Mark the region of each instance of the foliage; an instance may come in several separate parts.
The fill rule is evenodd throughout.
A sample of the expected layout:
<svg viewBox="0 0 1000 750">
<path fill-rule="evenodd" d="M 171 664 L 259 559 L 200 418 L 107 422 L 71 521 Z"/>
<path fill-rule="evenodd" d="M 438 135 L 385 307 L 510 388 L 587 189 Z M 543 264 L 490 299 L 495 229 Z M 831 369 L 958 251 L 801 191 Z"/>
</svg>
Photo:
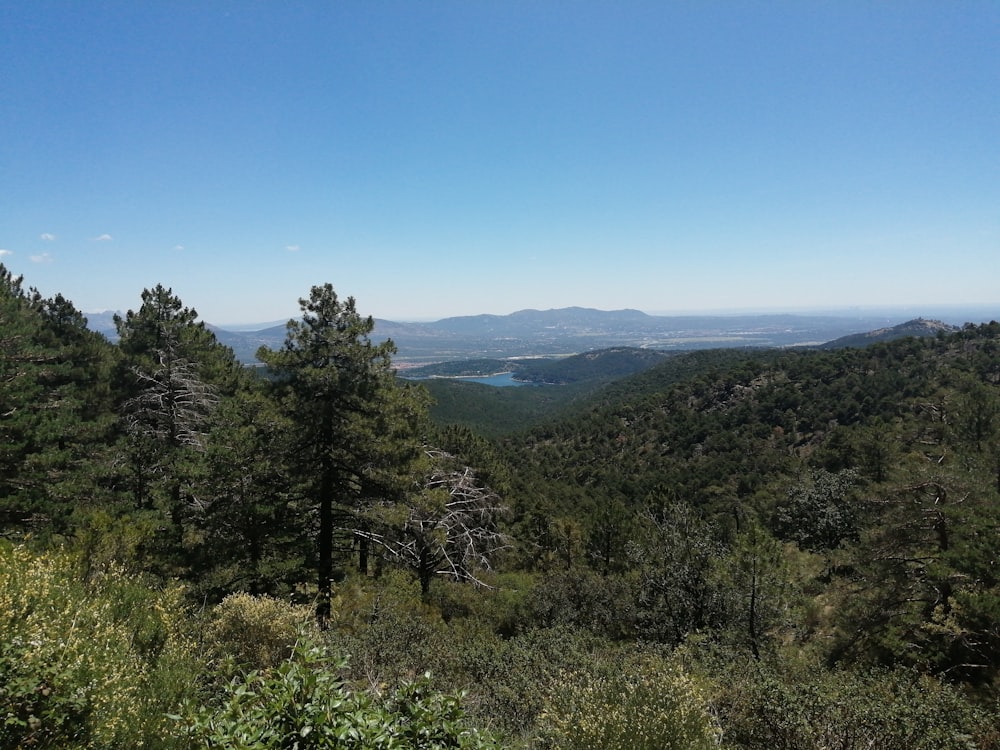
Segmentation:
<svg viewBox="0 0 1000 750">
<path fill-rule="evenodd" d="M 711 524 L 707 522 L 688 504 L 677 502 L 667 502 L 646 508 L 642 515 L 642 534 L 630 546 L 630 552 L 640 577 L 637 601 L 639 633 L 647 639 L 679 645 L 689 634 L 717 625 L 721 614 L 721 595 L 711 583 L 712 570 L 725 550 Z"/>
<path fill-rule="evenodd" d="M 628 660 L 620 669 L 609 674 L 567 674 L 554 691 L 540 720 L 540 747 L 556 750 L 697 750 L 718 747 L 719 732 L 712 719 L 706 697 L 694 681 L 676 666 L 655 657 Z"/>
<path fill-rule="evenodd" d="M 627 639 L 636 631 L 636 616 L 634 603 L 637 599 L 634 580 L 620 575 L 601 575 L 584 567 L 548 573 L 535 585 L 526 598 L 526 606 L 530 614 L 530 622 L 541 627 L 566 626 L 590 632 L 594 635 L 616 639 Z"/>
<path fill-rule="evenodd" d="M 450 664 L 455 642 L 437 610 L 426 602 L 417 583 L 409 572 L 398 569 L 389 569 L 376 579 L 368 581 L 354 574 L 334 587 L 331 618 L 328 629 L 324 634 L 327 643 L 334 651 L 351 654 L 350 667 L 353 678 L 375 686 L 398 685 L 431 670 L 438 680 L 451 671 Z"/>
<path fill-rule="evenodd" d="M 212 419 L 222 397 L 233 392 L 241 376 L 233 352 L 217 342 L 214 335 L 170 289 L 159 286 L 142 291 L 140 309 L 115 316 L 122 356 L 118 377 L 119 413 L 123 432 L 118 452 L 117 467 L 121 489 L 127 488 L 133 510 L 159 516 L 161 530 L 145 549 L 147 567 L 165 576 L 191 575 L 190 541 L 184 537 L 205 502 L 204 461 Z"/>
<path fill-rule="evenodd" d="M 781 545 L 752 518 L 736 537 L 730 550 L 716 561 L 710 576 L 710 584 L 718 593 L 724 613 L 725 629 L 722 634 L 734 643 L 747 647 L 758 660 L 771 640 L 772 631 L 782 624 L 789 598 L 789 578 L 785 569 L 786 563 Z"/>
<path fill-rule="evenodd" d="M 857 480 L 854 470 L 846 469 L 834 473 L 821 469 L 816 469 L 806 478 L 788 491 L 786 500 L 777 507 L 774 524 L 776 532 L 781 538 L 795 541 L 801 548 L 814 551 L 834 549 L 846 540 L 851 540 L 857 536 L 857 504 L 850 495 Z"/>
<path fill-rule="evenodd" d="M 813 747 L 834 750 L 852 750 L 859 747 L 886 748 L 906 748 L 912 750 L 986 750 L 1000 746 L 1000 739 L 993 729 L 993 717 L 964 698 L 958 690 L 933 678 L 904 670 L 857 671 L 812 669 L 787 671 L 756 663 L 737 668 L 731 663 L 724 680 L 720 681 L 716 704 L 725 730 L 725 746 L 750 750 L 796 750 Z"/>
<path fill-rule="evenodd" d="M 479 723 L 504 731 L 509 737 L 527 735 L 542 710 L 546 695 L 565 671 L 595 670 L 608 654 L 617 652 L 617 646 L 584 630 L 561 625 L 523 630 L 532 620 L 524 605 L 512 604 L 518 615 L 508 611 L 510 596 L 520 602 L 526 593 L 508 590 L 512 586 L 531 587 L 531 581 L 509 575 L 494 581 L 496 589 L 483 590 L 446 582 L 433 588 L 430 602 L 422 596 L 413 578 L 398 570 L 389 572 L 365 585 L 353 576 L 335 588 L 333 621 L 323 637 L 334 651 L 351 654 L 349 669 L 351 679 L 382 689 L 399 686 L 430 670 L 436 690 L 467 692 L 466 707 Z M 458 592 L 470 608 L 460 615 L 456 614 Z M 442 618 L 443 607 L 451 614 Z"/>
<path fill-rule="evenodd" d="M 428 416 L 439 426 L 462 426 L 486 437 L 495 438 L 517 434 L 528 428 L 551 420 L 598 390 L 600 383 L 584 382 L 554 387 L 497 387 L 449 378 L 433 378 L 419 382 L 420 387 L 427 391 L 432 401 Z"/>
<path fill-rule="evenodd" d="M 272 399 L 254 382 L 221 403 L 215 413 L 203 458 L 204 474 L 199 512 L 192 519 L 190 534 L 199 574 L 191 588 L 214 600 L 232 591 L 285 594 L 304 577 L 299 551 L 307 544 L 301 509 L 295 502 L 291 473 L 282 457 L 283 440 L 289 429 L 288 422 L 279 413 Z"/>
<path fill-rule="evenodd" d="M 166 744 L 166 713 L 190 690 L 195 669 L 192 644 L 186 631 L 180 589 L 155 591 L 113 569 L 88 584 L 80 580 L 74 560 L 56 550 L 36 556 L 25 548 L 0 542 L 0 747 L 48 747 L 115 748 Z"/>
<path fill-rule="evenodd" d="M 197 746 L 226 748 L 231 750 L 277 748 L 356 750 L 435 750 L 496 747 L 488 736 L 466 727 L 459 697 L 438 694 L 428 689 L 426 679 L 409 684 L 380 697 L 349 689 L 339 674 L 347 664 L 342 660 L 335 660 L 324 648 L 301 641 L 290 657 L 276 668 L 233 679 L 219 705 L 193 709 L 187 717 L 175 716 L 183 724 L 185 733 Z"/>
<path fill-rule="evenodd" d="M 630 376 L 648 369 L 662 362 L 669 354 L 653 349 L 626 347 L 615 347 L 587 352 L 553 360 L 531 359 L 521 361 L 517 379 L 540 383 L 563 385 L 578 382 L 610 382 Z"/>
<path fill-rule="evenodd" d="M 462 646 L 457 649 L 458 666 L 467 684 L 470 702 L 481 721 L 487 721 L 514 737 L 527 737 L 531 735 L 551 695 L 568 674 L 598 673 L 606 663 L 612 665 L 612 669 L 620 669 L 621 647 L 585 631 L 564 626 L 531 629 L 510 638 L 485 637 L 481 635 L 467 640 L 453 640 L 453 644 Z"/>
<path fill-rule="evenodd" d="M 92 501 L 105 500 L 100 488 L 114 421 L 111 411 L 110 375 L 116 352 L 102 337 L 87 330 L 83 316 L 61 294 L 46 300 L 36 290 L 24 291 L 21 281 L 0 264 L 0 534 L 22 538 L 26 532 L 48 536 L 67 532 L 83 496 Z"/>
<path fill-rule="evenodd" d="M 231 663 L 243 672 L 272 668 L 289 658 L 302 630 L 309 621 L 310 613 L 306 607 L 293 605 L 267 596 L 254 596 L 244 593 L 236 593 L 226 597 L 212 610 L 203 630 L 204 648 L 217 664 Z"/>
<path fill-rule="evenodd" d="M 257 355 L 271 370 L 291 432 L 285 442 L 286 458 L 297 478 L 298 491 L 315 518 L 315 538 L 318 600 L 317 617 L 322 625 L 330 618 L 330 599 L 337 543 L 350 544 L 356 530 L 364 527 L 358 513 L 370 504 L 394 499 L 404 490 L 410 475 L 410 463 L 420 455 L 416 431 L 425 411 L 419 391 L 397 385 L 391 367 L 392 341 L 374 345 L 369 337 L 374 327 L 373 318 L 359 315 L 353 297 L 341 302 L 330 284 L 312 287 L 309 298 L 300 300 L 302 319 L 288 321 L 285 345 L 276 352 L 262 346 Z M 358 566 L 367 568 L 367 545 L 362 543 Z"/>
</svg>

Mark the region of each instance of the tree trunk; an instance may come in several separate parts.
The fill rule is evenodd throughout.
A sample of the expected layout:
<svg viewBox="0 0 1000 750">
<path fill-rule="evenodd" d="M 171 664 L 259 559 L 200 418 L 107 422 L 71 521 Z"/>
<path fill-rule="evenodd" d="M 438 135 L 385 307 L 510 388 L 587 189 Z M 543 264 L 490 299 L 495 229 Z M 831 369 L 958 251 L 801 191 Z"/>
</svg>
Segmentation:
<svg viewBox="0 0 1000 750">
<path fill-rule="evenodd" d="M 370 548 L 369 541 L 365 536 L 361 536 L 357 538 L 359 543 L 358 552 L 358 571 L 363 577 L 368 575 Z"/>
<path fill-rule="evenodd" d="M 760 655 L 758 643 L 757 622 L 757 591 L 758 585 L 757 564 L 755 559 L 751 566 L 750 595 L 748 614 L 748 632 L 752 654 L 756 660 L 760 660 Z"/>
<path fill-rule="evenodd" d="M 333 483 L 329 472 L 324 472 L 321 485 L 321 497 L 319 507 L 318 572 L 318 589 L 316 615 L 319 628 L 323 630 L 328 629 L 331 613 L 331 601 L 332 597 L 331 582 L 333 570 L 333 503 L 332 499 Z"/>
<path fill-rule="evenodd" d="M 425 600 L 429 593 L 430 584 L 434 571 L 433 561 L 426 548 L 421 548 L 419 556 L 418 573 L 421 589 L 422 596 Z"/>
</svg>

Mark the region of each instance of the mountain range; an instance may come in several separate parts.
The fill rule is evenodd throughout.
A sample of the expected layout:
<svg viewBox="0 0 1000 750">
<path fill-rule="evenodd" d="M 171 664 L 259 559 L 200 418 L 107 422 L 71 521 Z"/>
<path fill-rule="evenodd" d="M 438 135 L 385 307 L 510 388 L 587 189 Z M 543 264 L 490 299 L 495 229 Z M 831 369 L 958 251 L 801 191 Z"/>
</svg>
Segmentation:
<svg viewBox="0 0 1000 750">
<path fill-rule="evenodd" d="M 433 322 L 413 323 L 376 319 L 373 341 L 393 340 L 399 350 L 395 360 L 400 367 L 452 360 L 538 356 L 559 356 L 614 347 L 631 347 L 671 351 L 729 347 L 852 346 L 874 342 L 873 336 L 892 336 L 892 328 L 913 319 L 914 324 L 927 320 L 907 318 L 904 314 L 769 314 L 657 316 L 631 309 L 608 311 L 579 307 L 544 310 L 523 310 L 506 315 L 482 315 L 451 317 Z M 233 349 L 240 361 L 254 363 L 259 346 L 278 348 L 283 344 L 286 332 L 284 324 L 253 331 L 229 330 L 209 325 L 220 341 Z M 89 326 L 113 339 L 115 332 L 111 313 L 87 314 Z M 897 335 L 926 335 L 915 330 Z"/>
</svg>

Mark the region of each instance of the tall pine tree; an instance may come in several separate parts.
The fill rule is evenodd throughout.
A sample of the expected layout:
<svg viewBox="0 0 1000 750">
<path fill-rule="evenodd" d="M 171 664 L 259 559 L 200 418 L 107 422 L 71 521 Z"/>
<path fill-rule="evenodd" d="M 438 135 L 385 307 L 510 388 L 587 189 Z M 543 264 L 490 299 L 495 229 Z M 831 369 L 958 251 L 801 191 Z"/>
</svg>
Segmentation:
<svg viewBox="0 0 1000 750">
<path fill-rule="evenodd" d="M 366 510 L 375 504 L 394 501 L 404 493 L 412 481 L 410 467 L 421 453 L 415 430 L 426 414 L 426 406 L 416 392 L 397 385 L 391 361 L 395 348 L 390 340 L 376 345 L 369 339 L 374 329 L 374 319 L 359 314 L 353 297 L 341 302 L 330 283 L 312 288 L 308 299 L 300 299 L 302 319 L 288 321 L 285 344 L 277 352 L 262 346 L 256 356 L 269 367 L 293 430 L 287 445 L 304 512 L 315 538 L 318 595 L 317 618 L 322 627 L 330 615 L 331 589 L 336 556 L 357 550 L 362 570 L 367 564 L 366 535 L 356 533 L 366 525 Z"/>
<path fill-rule="evenodd" d="M 113 421 L 108 383 L 115 352 L 104 338 L 87 330 L 85 318 L 61 295 L 46 300 L 35 290 L 24 292 L 21 281 L 0 264 L 0 525 L 15 533 L 26 531 L 65 533 L 71 525 L 71 516 L 79 507 L 95 499 L 103 450 L 110 442 Z"/>
<path fill-rule="evenodd" d="M 242 371 L 231 350 L 219 343 L 212 332 L 197 318 L 197 311 L 186 307 L 171 290 L 160 285 L 143 291 L 140 309 L 115 318 L 122 357 L 119 389 L 124 435 L 119 458 L 135 510 L 160 516 L 161 532 L 155 542 L 156 563 L 172 576 L 183 572 L 190 559 L 182 548 L 185 524 L 205 506 L 204 459 L 213 414 L 221 398 L 233 392 L 239 382 Z"/>
</svg>

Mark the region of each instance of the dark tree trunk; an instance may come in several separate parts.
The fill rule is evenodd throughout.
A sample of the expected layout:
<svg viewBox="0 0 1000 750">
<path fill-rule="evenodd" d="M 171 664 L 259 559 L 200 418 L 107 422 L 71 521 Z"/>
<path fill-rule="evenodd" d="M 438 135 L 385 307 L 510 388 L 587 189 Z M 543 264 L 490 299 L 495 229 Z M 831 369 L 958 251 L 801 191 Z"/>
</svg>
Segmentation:
<svg viewBox="0 0 1000 750">
<path fill-rule="evenodd" d="M 358 571 L 363 577 L 368 575 L 370 547 L 369 546 L 369 541 L 365 536 L 361 536 L 357 538 L 359 543 L 358 552 Z"/>
<path fill-rule="evenodd" d="M 429 593 L 430 584 L 434 571 L 434 561 L 426 548 L 421 548 L 419 556 L 418 575 L 420 583 L 422 596 L 426 599 Z"/>
<path fill-rule="evenodd" d="M 756 560 L 752 565 L 750 586 L 751 585 L 748 613 L 748 632 L 752 654 L 756 660 L 760 660 L 760 655 L 758 643 L 757 620 L 757 614 L 758 578 Z"/>
<path fill-rule="evenodd" d="M 318 627 L 324 630 L 328 628 L 331 614 L 331 602 L 332 596 L 331 583 L 333 571 L 333 502 L 332 498 L 333 486 L 332 477 L 329 471 L 325 471 L 321 483 L 321 496 L 319 506 L 318 572 L 318 590 L 316 614 Z"/>
</svg>

